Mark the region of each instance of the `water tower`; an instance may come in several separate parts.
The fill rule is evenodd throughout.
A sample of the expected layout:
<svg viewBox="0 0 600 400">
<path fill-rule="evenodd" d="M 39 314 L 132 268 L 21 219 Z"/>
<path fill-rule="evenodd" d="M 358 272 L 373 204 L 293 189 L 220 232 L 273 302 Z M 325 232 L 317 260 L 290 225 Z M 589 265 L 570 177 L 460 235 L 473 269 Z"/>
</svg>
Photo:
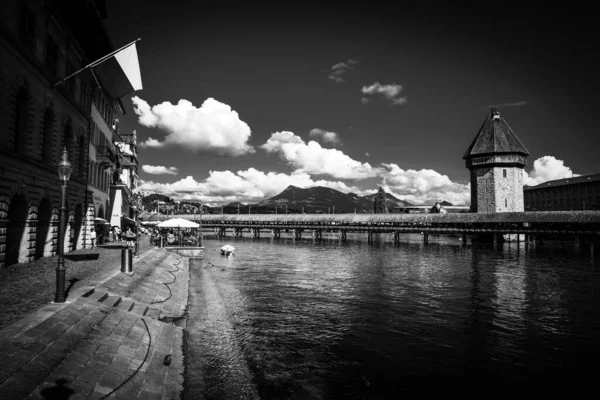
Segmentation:
<svg viewBox="0 0 600 400">
<path fill-rule="evenodd" d="M 463 157 L 470 172 L 471 194 L 471 211 L 483 213 L 498 212 L 524 212 L 523 177 L 525 167 L 529 153 L 509 126 L 496 109 L 492 109 L 487 117 L 475 138 Z"/>
</svg>

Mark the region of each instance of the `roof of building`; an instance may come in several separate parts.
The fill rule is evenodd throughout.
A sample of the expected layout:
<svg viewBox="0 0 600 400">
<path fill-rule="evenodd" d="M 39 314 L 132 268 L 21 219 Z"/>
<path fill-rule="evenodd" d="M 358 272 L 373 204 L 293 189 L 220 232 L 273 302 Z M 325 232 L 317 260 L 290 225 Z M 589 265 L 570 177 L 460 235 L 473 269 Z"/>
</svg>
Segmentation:
<svg viewBox="0 0 600 400">
<path fill-rule="evenodd" d="M 524 190 L 528 190 L 541 189 L 551 187 L 555 187 L 576 184 L 584 183 L 589 182 L 596 182 L 600 181 L 600 172 L 599 174 L 595 174 L 573 177 L 554 180 L 544 182 L 534 186 L 524 186 Z"/>
<path fill-rule="evenodd" d="M 487 154 L 502 153 L 519 153 L 526 156 L 530 154 L 509 126 L 501 117 L 497 110 L 493 109 L 487 117 L 475 138 L 464 155 L 463 159 L 470 157 Z"/>
</svg>

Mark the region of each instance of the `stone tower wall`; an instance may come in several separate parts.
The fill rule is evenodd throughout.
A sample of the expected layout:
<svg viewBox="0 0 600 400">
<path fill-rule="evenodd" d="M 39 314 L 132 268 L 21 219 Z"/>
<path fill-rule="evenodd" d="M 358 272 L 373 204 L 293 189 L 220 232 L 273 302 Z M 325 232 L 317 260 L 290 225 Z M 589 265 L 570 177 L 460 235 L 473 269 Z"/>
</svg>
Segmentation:
<svg viewBox="0 0 600 400">
<path fill-rule="evenodd" d="M 523 169 L 518 167 L 494 167 L 493 171 L 495 178 L 495 184 L 494 193 L 496 197 L 495 202 L 496 205 L 495 212 L 520 212 L 524 211 L 523 187 Z M 504 171 L 506 171 L 506 177 L 504 177 Z"/>
<path fill-rule="evenodd" d="M 476 201 L 475 203 L 477 208 L 472 211 L 481 213 L 490 212 L 494 212 L 496 207 L 496 197 L 494 191 L 495 182 L 494 184 L 495 177 L 494 172 L 492 167 L 484 167 L 482 168 L 476 168 L 471 170 L 472 180 L 472 190 L 475 194 Z"/>
<path fill-rule="evenodd" d="M 523 176 L 523 169 L 519 167 L 510 167 L 491 166 L 485 167 L 475 168 L 471 170 L 471 206 L 472 212 L 478 212 L 482 213 L 491 212 L 515 212 L 524 211 Z M 503 175 L 506 170 L 506 177 Z"/>
</svg>

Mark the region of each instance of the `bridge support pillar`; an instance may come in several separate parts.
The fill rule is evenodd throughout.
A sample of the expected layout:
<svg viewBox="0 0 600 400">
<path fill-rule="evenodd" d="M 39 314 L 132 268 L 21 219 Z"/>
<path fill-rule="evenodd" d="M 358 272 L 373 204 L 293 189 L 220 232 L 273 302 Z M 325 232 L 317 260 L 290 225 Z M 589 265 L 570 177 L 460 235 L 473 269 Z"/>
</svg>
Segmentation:
<svg viewBox="0 0 600 400">
<path fill-rule="evenodd" d="M 259 228 L 255 228 L 253 229 L 252 230 L 252 237 L 255 238 L 260 238 L 260 230 Z"/>
<path fill-rule="evenodd" d="M 242 232 L 244 231 L 240 228 L 235 228 L 234 231 L 234 236 L 237 237 L 242 237 Z"/>
<path fill-rule="evenodd" d="M 429 240 L 429 233 L 422 233 L 423 241 L 424 244 L 428 244 Z"/>
<path fill-rule="evenodd" d="M 466 234 L 462 234 L 461 237 L 462 244 L 464 247 L 467 243 L 467 236 Z"/>
<path fill-rule="evenodd" d="M 226 236 L 226 228 L 219 228 L 219 234 L 217 235 L 222 236 Z"/>
<path fill-rule="evenodd" d="M 294 239 L 301 239 L 302 237 L 302 230 L 300 229 L 293 229 L 293 233 Z"/>
<path fill-rule="evenodd" d="M 368 231 L 367 234 L 367 241 L 368 243 L 372 243 L 373 241 L 373 236 L 374 232 L 372 231 Z"/>
<path fill-rule="evenodd" d="M 342 241 L 346 241 L 347 239 L 347 231 L 345 230 L 340 230 L 339 235 L 340 240 Z"/>
<path fill-rule="evenodd" d="M 314 229 L 312 233 L 312 237 L 315 239 L 320 240 L 322 239 L 322 230 L 320 230 Z"/>
<path fill-rule="evenodd" d="M 394 243 L 399 243 L 400 241 L 400 233 L 401 232 L 397 231 L 393 233 L 393 239 Z"/>
<path fill-rule="evenodd" d="M 281 230 L 279 229 L 272 229 L 271 234 L 272 237 L 275 238 L 280 238 L 281 234 Z"/>
</svg>

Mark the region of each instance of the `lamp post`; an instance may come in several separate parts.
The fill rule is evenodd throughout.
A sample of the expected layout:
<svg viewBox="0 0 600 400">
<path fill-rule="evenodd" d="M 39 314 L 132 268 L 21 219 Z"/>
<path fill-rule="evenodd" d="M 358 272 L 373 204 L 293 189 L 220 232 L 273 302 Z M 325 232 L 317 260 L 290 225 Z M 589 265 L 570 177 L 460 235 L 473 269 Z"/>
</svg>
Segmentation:
<svg viewBox="0 0 600 400">
<path fill-rule="evenodd" d="M 141 199 L 137 196 L 135 200 L 136 221 L 136 236 L 135 249 L 135 253 L 136 257 L 139 257 L 139 212 L 141 204 Z"/>
<path fill-rule="evenodd" d="M 63 303 L 66 301 L 65 292 L 65 277 L 64 254 L 64 240 L 66 224 L 66 202 L 67 182 L 69 179 L 72 171 L 72 167 L 68 160 L 68 154 L 65 146 L 63 152 L 62 159 L 57 168 L 58 175 L 61 182 L 62 194 L 60 213 L 60 219 L 58 245 L 59 254 L 58 263 L 56 270 L 56 290 L 54 302 L 57 303 Z"/>
</svg>

